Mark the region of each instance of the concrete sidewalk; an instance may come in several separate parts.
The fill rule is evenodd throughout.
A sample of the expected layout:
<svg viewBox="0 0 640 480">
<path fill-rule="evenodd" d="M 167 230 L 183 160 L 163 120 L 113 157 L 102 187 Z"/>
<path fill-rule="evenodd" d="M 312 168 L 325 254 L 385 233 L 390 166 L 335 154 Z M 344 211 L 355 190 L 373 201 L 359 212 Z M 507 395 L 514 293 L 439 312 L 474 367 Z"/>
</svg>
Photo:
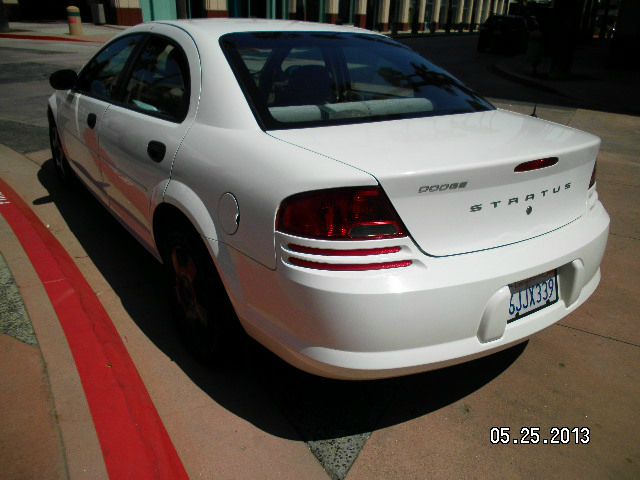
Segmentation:
<svg viewBox="0 0 640 480">
<path fill-rule="evenodd" d="M 0 463 L 5 478 L 35 479 L 40 478 L 61 479 L 65 478 L 96 479 L 108 478 L 96 433 L 76 366 L 54 308 L 37 273 L 26 252 L 4 217 L 0 214 L 0 275 L 2 279 L 0 317 L 0 358 L 2 385 L 0 396 Z M 18 175 L 28 175 L 35 166 L 33 161 L 14 153 L 0 144 L 0 179 L 13 180 L 7 169 Z M 20 195 L 30 194 L 22 190 Z"/>
<path fill-rule="evenodd" d="M 83 35 L 70 35 L 67 22 L 43 22 L 39 23 L 19 22 L 10 22 L 10 31 L 5 33 L 0 33 L 0 38 L 11 38 L 50 41 L 70 41 L 100 43 L 105 43 L 123 30 L 129 27 L 113 25 L 96 25 L 88 23 L 83 23 Z"/>
</svg>

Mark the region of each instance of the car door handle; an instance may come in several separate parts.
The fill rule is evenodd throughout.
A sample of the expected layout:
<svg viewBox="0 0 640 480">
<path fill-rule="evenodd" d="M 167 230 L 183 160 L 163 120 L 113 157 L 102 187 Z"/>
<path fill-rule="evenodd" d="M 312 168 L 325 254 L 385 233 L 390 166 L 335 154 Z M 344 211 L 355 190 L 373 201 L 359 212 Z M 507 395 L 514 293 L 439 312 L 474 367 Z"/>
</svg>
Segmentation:
<svg viewBox="0 0 640 480">
<path fill-rule="evenodd" d="M 147 152 L 150 158 L 154 161 L 158 163 L 162 161 L 165 155 L 166 151 L 166 147 L 163 143 L 156 141 L 150 141 L 147 148 Z"/>
<path fill-rule="evenodd" d="M 93 129 L 95 127 L 97 119 L 96 115 L 93 113 L 89 113 L 87 117 L 87 125 L 88 125 L 90 129 Z"/>
</svg>

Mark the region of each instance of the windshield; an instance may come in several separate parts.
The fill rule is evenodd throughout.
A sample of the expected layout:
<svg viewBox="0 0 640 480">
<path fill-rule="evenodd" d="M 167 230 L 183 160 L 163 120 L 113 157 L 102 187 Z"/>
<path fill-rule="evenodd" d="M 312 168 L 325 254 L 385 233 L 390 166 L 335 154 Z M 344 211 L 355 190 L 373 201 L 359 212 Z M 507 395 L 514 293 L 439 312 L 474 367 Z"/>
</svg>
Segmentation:
<svg viewBox="0 0 640 480">
<path fill-rule="evenodd" d="M 220 38 L 221 45 L 260 124 L 266 130 L 307 127 L 464 113 L 489 110 L 495 108 L 452 76 L 406 47 L 383 36 L 370 34 L 319 32 L 248 32 L 229 34 Z"/>
</svg>

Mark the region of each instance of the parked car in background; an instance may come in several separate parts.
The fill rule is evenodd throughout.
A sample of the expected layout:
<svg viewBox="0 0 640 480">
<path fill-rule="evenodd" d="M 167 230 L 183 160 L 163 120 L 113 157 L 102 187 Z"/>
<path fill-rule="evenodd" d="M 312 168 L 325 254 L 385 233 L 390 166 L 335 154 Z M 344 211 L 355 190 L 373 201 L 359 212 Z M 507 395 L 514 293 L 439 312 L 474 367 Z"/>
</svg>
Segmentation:
<svg viewBox="0 0 640 480">
<path fill-rule="evenodd" d="M 513 54 L 526 52 L 528 43 L 529 31 L 534 28 L 534 24 L 528 24 L 526 17 L 510 15 L 491 15 L 480 28 L 480 33 L 478 38 L 477 51 L 482 52 L 488 51 Z"/>
<path fill-rule="evenodd" d="M 609 218 L 596 192 L 595 166 L 600 140 L 591 134 L 527 116 L 499 110 L 455 78 L 406 47 L 382 35 L 357 28 L 299 22 L 241 19 L 156 22 L 138 25 L 122 33 L 96 54 L 78 74 L 68 70 L 53 73 L 48 110 L 53 159 L 63 181 L 77 176 L 123 225 L 165 266 L 169 277 L 176 319 L 186 343 L 200 359 L 233 358 L 233 331 L 237 325 L 285 360 L 306 371 L 333 378 L 358 379 L 398 376 L 458 363 L 508 347 L 559 321 L 588 299 L 600 281 L 600 263 L 607 242 Z"/>
</svg>

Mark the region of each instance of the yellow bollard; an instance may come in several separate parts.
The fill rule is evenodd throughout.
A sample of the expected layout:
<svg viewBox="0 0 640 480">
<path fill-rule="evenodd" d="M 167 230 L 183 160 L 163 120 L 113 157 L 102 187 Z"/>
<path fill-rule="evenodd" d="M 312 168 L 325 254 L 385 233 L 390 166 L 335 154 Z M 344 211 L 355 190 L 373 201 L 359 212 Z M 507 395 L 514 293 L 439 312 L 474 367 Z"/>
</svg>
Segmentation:
<svg viewBox="0 0 640 480">
<path fill-rule="evenodd" d="M 83 35 L 83 30 L 81 18 L 80 13 L 80 9 L 74 6 L 70 6 L 66 8 L 68 18 L 69 34 L 72 35 Z"/>
</svg>

